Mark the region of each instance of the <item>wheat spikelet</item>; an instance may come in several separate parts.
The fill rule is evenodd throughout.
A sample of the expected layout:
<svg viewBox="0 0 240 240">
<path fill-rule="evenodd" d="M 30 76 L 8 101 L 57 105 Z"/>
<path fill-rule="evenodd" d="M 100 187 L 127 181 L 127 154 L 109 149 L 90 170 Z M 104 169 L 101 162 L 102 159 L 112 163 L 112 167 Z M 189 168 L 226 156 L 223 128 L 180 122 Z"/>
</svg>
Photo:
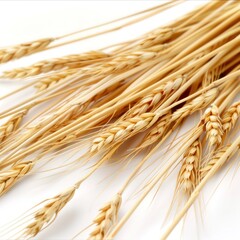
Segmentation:
<svg viewBox="0 0 240 240">
<path fill-rule="evenodd" d="M 54 41 L 54 38 L 44 38 L 46 39 L 41 39 L 34 41 L 17 45 L 11 47 L 3 48 L 5 49 L 0 49 L 0 63 L 5 63 L 9 61 L 23 57 L 39 51 L 44 49 L 45 48 L 51 43 Z"/>
<path fill-rule="evenodd" d="M 110 144 L 114 142 L 115 143 L 125 139 L 130 136 L 130 134 L 139 132 L 146 129 L 150 127 L 158 120 L 159 116 L 157 113 L 149 112 L 148 112 L 138 116 L 121 121 L 118 122 L 112 126 L 101 133 L 93 140 L 92 145 L 90 152 L 94 152 L 98 151 L 105 146 Z"/>
<path fill-rule="evenodd" d="M 26 109 L 22 111 L 21 112 L 14 115 L 5 123 L 0 127 L 0 143 L 6 140 L 6 138 L 16 130 L 21 122 L 24 116 L 27 112 L 27 109 Z"/>
<path fill-rule="evenodd" d="M 186 117 L 194 112 L 203 108 L 207 106 L 216 98 L 219 93 L 219 92 L 218 88 L 215 88 L 211 89 L 187 103 L 182 107 L 174 112 L 172 115 L 171 121 L 173 122 L 181 118 L 181 119 Z"/>
<path fill-rule="evenodd" d="M 222 137 L 223 133 L 221 119 L 220 119 L 218 107 L 214 104 L 212 104 L 205 112 L 204 117 L 205 127 L 207 135 L 207 137 L 211 146 L 216 145 L 218 145 L 222 143 Z"/>
<path fill-rule="evenodd" d="M 38 91 L 42 91 L 48 88 L 53 86 L 61 80 L 78 72 L 80 70 L 78 69 L 66 69 L 68 70 L 59 71 L 61 72 L 52 75 L 48 77 L 46 77 L 40 80 L 35 86 L 38 90 Z"/>
<path fill-rule="evenodd" d="M 207 163 L 207 164 L 200 169 L 200 174 L 202 180 L 213 167 L 218 161 L 221 157 L 227 150 L 230 146 L 231 145 L 227 145 L 227 146 L 221 148 L 216 151 L 211 158 Z M 221 164 L 220 168 L 222 166 Z"/>
<path fill-rule="evenodd" d="M 34 165 L 34 163 L 30 161 L 26 161 L 28 162 L 24 162 L 18 163 L 8 170 L 0 172 L 0 196 L 2 195 L 10 189 L 14 185 L 24 176 L 29 172 L 30 172 Z"/>
<path fill-rule="evenodd" d="M 231 105 L 229 109 L 227 109 L 223 114 L 222 119 L 223 129 L 225 133 L 229 132 L 235 125 L 240 115 L 240 101 L 238 101 Z"/>
<path fill-rule="evenodd" d="M 46 73 L 52 71 L 58 70 L 69 67 L 73 63 L 77 64 L 78 68 L 86 65 L 90 62 L 89 61 L 108 57 L 109 55 L 102 52 L 92 51 L 90 52 L 80 54 L 70 55 L 69 55 L 59 58 L 52 59 L 38 62 L 28 67 L 14 69 L 10 71 L 5 71 L 2 77 L 9 78 L 24 78 L 37 75 L 42 73 Z"/>
<path fill-rule="evenodd" d="M 184 192 L 188 195 L 190 195 L 198 183 L 199 179 L 198 173 L 199 169 L 199 163 L 201 156 L 201 143 L 199 139 L 198 139 L 187 149 L 184 155 L 183 163 L 180 170 L 178 177 L 178 181 L 179 187 L 183 189 Z"/>
<path fill-rule="evenodd" d="M 95 218 L 93 222 L 96 224 L 95 228 L 91 233 L 88 239 L 89 240 L 103 240 L 106 236 L 106 235 L 116 222 L 117 220 L 118 213 L 121 203 L 121 201 L 122 199 L 120 194 L 117 194 L 112 200 L 103 206 L 100 210 L 100 211 L 99 215 Z"/>
<path fill-rule="evenodd" d="M 158 88 L 155 89 L 150 93 L 146 96 L 141 99 L 139 103 L 136 104 L 136 108 L 132 114 L 131 116 L 135 116 L 141 114 L 145 112 L 150 111 L 158 104 L 159 104 L 161 100 L 165 97 L 166 97 L 173 92 L 174 92 L 181 87 L 181 85 L 185 82 L 186 78 L 186 76 L 182 76 L 173 81 L 169 81 L 164 84 L 163 84 Z"/>
<path fill-rule="evenodd" d="M 55 218 L 61 210 L 72 198 L 74 194 L 77 187 L 78 186 L 74 186 L 70 188 L 58 195 L 45 201 L 46 202 L 42 208 L 41 208 L 35 213 L 33 222 L 28 225 L 24 233 L 25 236 L 32 237 L 36 236 L 41 230 L 53 222 Z"/>
</svg>

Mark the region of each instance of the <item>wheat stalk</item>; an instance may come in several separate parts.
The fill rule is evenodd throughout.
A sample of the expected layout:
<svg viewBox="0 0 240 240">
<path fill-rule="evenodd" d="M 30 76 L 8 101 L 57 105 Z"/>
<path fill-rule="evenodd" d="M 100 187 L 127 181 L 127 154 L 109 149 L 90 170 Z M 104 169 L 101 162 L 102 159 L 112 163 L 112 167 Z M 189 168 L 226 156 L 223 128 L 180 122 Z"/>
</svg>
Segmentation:
<svg viewBox="0 0 240 240">
<path fill-rule="evenodd" d="M 240 115 L 240 101 L 238 101 L 231 105 L 229 109 L 228 109 L 223 113 L 222 120 L 223 129 L 225 133 L 228 133 L 235 125 Z"/>
<path fill-rule="evenodd" d="M 37 210 L 34 216 L 34 220 L 27 226 L 25 231 L 24 234 L 25 236 L 32 237 L 36 236 L 43 228 L 44 227 L 48 226 L 51 222 L 58 214 L 61 210 L 72 198 L 77 188 L 77 186 L 75 185 L 66 190 L 52 198 L 48 199 L 43 202 L 44 206 Z"/>
<path fill-rule="evenodd" d="M 101 240 L 105 239 L 106 235 L 111 229 L 113 227 L 117 220 L 118 214 L 119 209 L 121 204 L 122 198 L 120 194 L 117 194 L 111 201 L 107 203 L 100 209 L 100 213 L 98 215 L 93 221 L 96 225 L 93 231 L 91 232 L 89 237 L 88 240 Z"/>
<path fill-rule="evenodd" d="M 8 170 L 7 170 L 0 172 L 0 196 L 7 192 L 10 188 L 11 188 L 23 177 L 29 172 L 30 172 L 34 165 L 35 164 L 31 161 L 26 161 L 28 162 L 24 162 L 18 163 Z"/>
<path fill-rule="evenodd" d="M 62 69 L 71 67 L 73 63 L 74 64 L 79 68 L 85 66 L 92 62 L 92 60 L 95 60 L 109 57 L 109 54 L 104 53 L 99 51 L 90 51 L 92 52 L 88 52 L 80 54 L 68 55 L 63 57 L 46 60 L 38 62 L 28 67 L 14 69 L 10 71 L 5 71 L 2 76 L 2 77 L 9 78 L 24 78 L 41 74 Z"/>
<path fill-rule="evenodd" d="M 178 181 L 179 187 L 183 189 L 184 192 L 188 195 L 190 195 L 198 183 L 199 181 L 199 175 L 198 177 L 199 171 L 199 166 L 201 155 L 201 143 L 199 139 L 197 139 L 192 145 L 187 148 L 185 154 L 184 152 L 184 157 L 182 165 L 180 171 L 179 170 Z"/>
<path fill-rule="evenodd" d="M 219 111 L 218 107 L 214 104 L 213 104 L 205 111 L 204 115 L 205 129 L 206 129 L 207 137 L 211 146 L 216 145 L 220 145 L 222 142 L 222 138 L 223 134 L 222 125 L 219 113 Z"/>
<path fill-rule="evenodd" d="M 44 38 L 46 39 L 41 39 L 34 41 L 17 45 L 14 46 L 1 49 L 0 50 L 0 63 L 5 63 L 12 60 L 21 58 L 22 57 L 26 56 L 44 49 L 51 43 L 56 39 L 52 38 Z"/>
</svg>

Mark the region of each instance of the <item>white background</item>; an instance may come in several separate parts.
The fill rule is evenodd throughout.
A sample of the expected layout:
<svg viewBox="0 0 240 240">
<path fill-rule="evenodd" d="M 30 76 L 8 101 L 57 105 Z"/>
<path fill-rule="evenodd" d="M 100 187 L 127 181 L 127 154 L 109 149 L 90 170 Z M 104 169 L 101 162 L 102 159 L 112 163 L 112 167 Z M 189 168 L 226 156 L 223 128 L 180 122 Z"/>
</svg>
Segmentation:
<svg viewBox="0 0 240 240">
<path fill-rule="evenodd" d="M 33 1 L 0 1 L 0 47 L 32 40 L 39 38 L 56 36 L 97 24 L 157 5 L 160 1 Z M 210 240 L 231 239 L 239 239 L 240 235 L 239 223 L 240 219 L 240 197 L 238 172 L 234 175 L 233 167 L 222 181 L 221 186 L 217 188 L 227 169 L 221 171 L 206 187 L 201 197 L 202 221 L 199 212 L 196 217 L 192 209 L 185 222 L 184 229 L 180 223 L 168 239 L 206 239 Z M 34 239 L 70 239 L 77 233 L 90 224 L 102 204 L 111 198 L 130 173 L 137 161 L 133 162 L 127 169 L 118 169 L 122 165 L 112 164 L 102 168 L 82 185 L 72 201 L 60 214 L 55 222 Z M 83 169 L 78 169 L 73 175 L 58 175 L 54 177 L 46 177 L 42 174 L 36 174 L 29 176 L 0 199 L 0 226 L 20 215 L 26 210 L 42 200 L 55 195 L 66 187 L 71 185 L 74 181 L 84 174 Z M 114 43 L 124 41 L 138 36 L 167 22 L 205 2 L 206 1 L 200 0 L 196 1 L 189 1 L 183 4 L 133 27 L 127 28 L 119 32 L 110 34 L 38 54 L 24 59 L 0 66 L 0 71 L 15 67 L 26 66 L 37 60 L 90 50 L 94 50 Z M 160 239 L 163 222 L 172 197 L 176 177 L 176 173 L 167 180 L 153 200 L 156 189 L 145 200 L 115 238 L 117 239 L 133 240 Z M 153 169 L 148 170 L 142 175 L 127 189 L 121 210 L 120 217 L 130 208 L 139 195 L 134 195 L 141 186 L 142 181 Z M 21 86 L 25 83 L 10 81 L 0 81 L 0 96 Z M 1 110 L 19 100 L 18 98 L 10 101 L 0 101 Z M 85 239 L 90 229 L 82 233 L 78 239 Z M 185 125 L 197 123 L 196 117 Z M 161 160 L 162 154 L 160 152 L 155 156 Z M 63 162 L 64 158 L 58 158 L 58 162 Z M 167 225 L 171 222 L 168 218 Z"/>
</svg>

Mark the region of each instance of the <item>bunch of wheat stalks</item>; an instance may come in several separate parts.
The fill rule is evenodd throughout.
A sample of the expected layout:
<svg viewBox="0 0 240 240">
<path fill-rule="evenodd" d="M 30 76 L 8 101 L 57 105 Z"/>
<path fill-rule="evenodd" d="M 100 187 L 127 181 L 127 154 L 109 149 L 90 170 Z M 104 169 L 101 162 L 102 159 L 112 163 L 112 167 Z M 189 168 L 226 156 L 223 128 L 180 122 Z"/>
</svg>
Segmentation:
<svg viewBox="0 0 240 240">
<path fill-rule="evenodd" d="M 152 189 L 171 175 L 172 171 L 179 171 L 176 181 L 175 197 L 185 196 L 184 206 L 176 215 L 172 223 L 162 234 L 161 239 L 166 239 L 177 224 L 184 216 L 210 178 L 228 161 L 232 160 L 240 148 L 240 139 L 237 125 L 240 112 L 240 101 L 234 101 L 240 90 L 240 60 L 239 56 L 240 32 L 240 5 L 235 1 L 212 1 L 176 20 L 130 41 L 101 50 L 75 54 L 38 62 L 30 66 L 11 70 L 3 73 L 1 77 L 9 79 L 26 79 L 26 85 L 20 89 L 1 98 L 5 100 L 18 93 L 34 86 L 37 92 L 0 113 L 0 118 L 5 121 L 0 128 L 1 153 L 0 168 L 0 195 L 5 194 L 19 181 L 39 167 L 39 162 L 49 161 L 65 152 L 77 152 L 81 146 L 87 146 L 84 154 L 65 166 L 70 172 L 73 165 L 77 167 L 93 162 L 87 173 L 67 189 L 63 189 L 58 195 L 51 197 L 32 208 L 10 225 L 7 229 L 0 232 L 1 237 L 5 239 L 6 234 L 13 239 L 34 237 L 53 222 L 63 208 L 69 203 L 80 186 L 97 170 L 109 161 L 125 142 L 133 141 L 133 135 L 140 139 L 134 148 L 123 151 L 121 164 L 138 156 L 143 156 L 131 174 L 127 176 L 123 185 L 102 208 L 92 224 L 88 239 L 111 239 L 115 236 Z M 146 165 L 150 158 L 167 139 L 177 132 L 187 117 L 196 112 L 200 115 L 197 125 L 185 133 L 181 141 L 173 143 L 177 149 L 169 159 L 163 159 L 159 156 L 158 161 L 164 162 L 149 182 L 146 183 L 134 206 L 119 219 L 118 215 L 121 210 L 121 203 L 127 188 Z M 59 40 L 69 36 L 75 36 L 76 32 L 60 37 L 42 39 L 27 43 L 0 49 L 0 62 L 5 63 L 38 52 L 83 39 L 79 38 L 59 44 Z M 116 30 L 147 18 L 178 4 L 181 1 L 172 1 L 115 21 L 126 20 L 128 22 L 112 29 L 110 23 L 102 24 L 110 27 L 109 29 L 83 38 L 84 39 Z M 22 125 L 22 121 L 30 111 L 39 105 L 44 109 L 36 113 L 34 117 Z M 77 31 L 78 34 L 88 29 Z"/>
</svg>

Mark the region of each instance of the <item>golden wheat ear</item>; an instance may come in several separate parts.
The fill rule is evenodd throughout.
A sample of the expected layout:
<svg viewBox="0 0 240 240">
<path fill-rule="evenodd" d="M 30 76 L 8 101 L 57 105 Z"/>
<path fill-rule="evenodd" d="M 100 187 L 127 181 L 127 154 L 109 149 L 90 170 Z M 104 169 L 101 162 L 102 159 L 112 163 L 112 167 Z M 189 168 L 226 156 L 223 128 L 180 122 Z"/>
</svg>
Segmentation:
<svg viewBox="0 0 240 240">
<path fill-rule="evenodd" d="M 117 193 L 111 201 L 107 203 L 99 210 L 99 214 L 98 215 L 93 221 L 95 225 L 95 227 L 93 231 L 91 232 L 89 237 L 88 240 L 96 240 L 96 239 L 100 240 L 104 240 L 107 234 L 115 224 L 118 218 L 118 214 L 122 199 L 121 195 Z"/>
<path fill-rule="evenodd" d="M 1 49 L 0 50 L 0 63 L 4 63 L 8 62 L 12 60 L 18 59 L 28 55 L 30 55 L 39 51 L 43 50 L 55 40 L 54 38 L 44 38 L 46 39 L 41 39 L 34 41 L 21 44 L 5 48 Z"/>
</svg>

